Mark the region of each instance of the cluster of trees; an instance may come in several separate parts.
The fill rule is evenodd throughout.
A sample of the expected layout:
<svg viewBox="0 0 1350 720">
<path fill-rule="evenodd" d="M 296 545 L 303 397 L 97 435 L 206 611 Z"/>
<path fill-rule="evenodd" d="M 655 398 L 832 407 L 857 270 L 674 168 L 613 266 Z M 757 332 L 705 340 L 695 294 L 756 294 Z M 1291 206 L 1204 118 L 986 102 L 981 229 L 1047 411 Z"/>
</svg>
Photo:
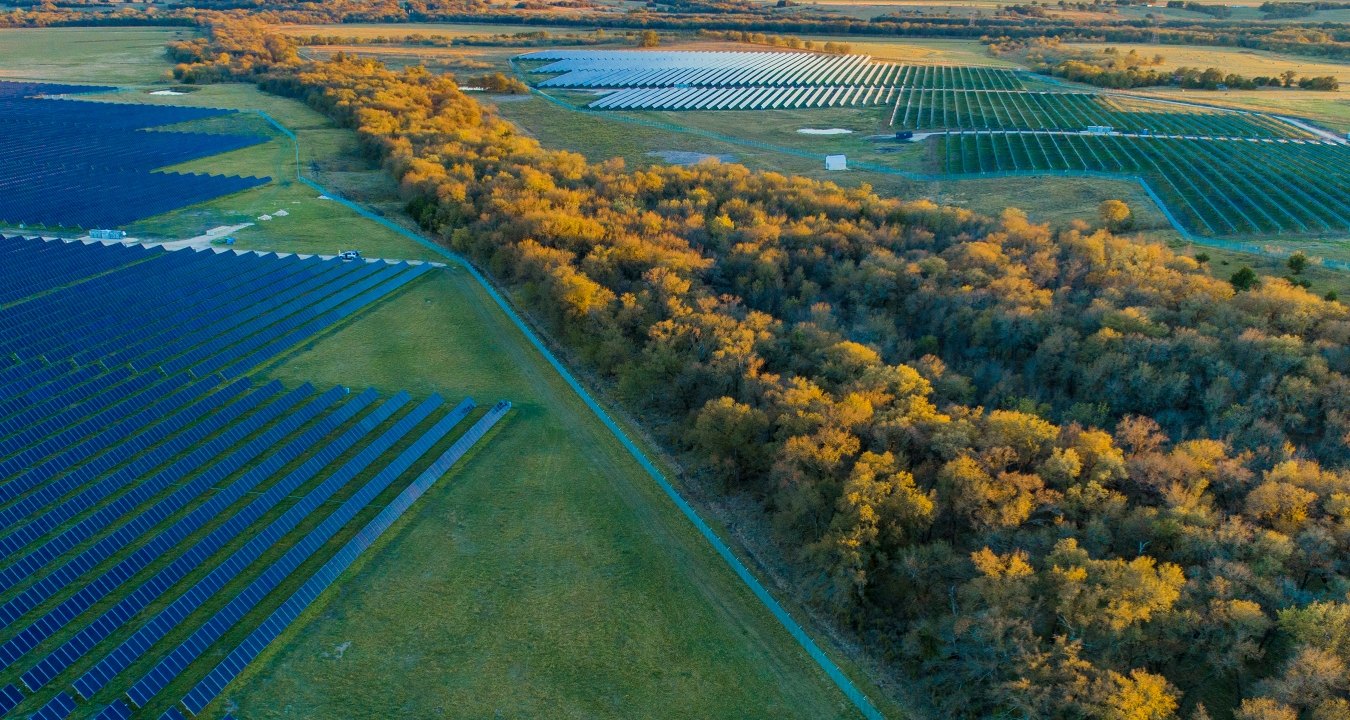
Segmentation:
<svg viewBox="0 0 1350 720">
<path fill-rule="evenodd" d="M 1344 2 L 1272 2 L 1266 1 L 1259 8 L 1264 15 L 1266 19 L 1293 19 L 1309 16 L 1318 11 L 1350 9 L 1350 3 Z"/>
<path fill-rule="evenodd" d="M 491 94 L 515 94 L 522 95 L 530 93 L 529 86 L 516 77 L 506 75 L 500 72 L 486 74 L 469 79 L 469 87 L 477 87 Z"/>
<path fill-rule="evenodd" d="M 947 717 L 1146 718 L 1345 718 L 1350 708 L 1350 349 L 1350 310 L 1274 277 L 1241 291 L 1204 273 L 1195 260 L 1082 223 L 1055 231 L 1011 209 L 999 218 L 731 165 L 627 169 L 619 159 L 596 165 L 573 153 L 548 151 L 460 91 L 452 78 L 413 68 L 396 73 L 368 59 L 300 62 L 253 24 L 220 21 L 206 41 L 176 47 L 185 75 L 246 77 L 270 91 L 300 99 L 346 124 L 399 181 L 410 211 L 430 234 L 484 266 L 704 477 L 710 489 L 755 499 L 793 557 L 803 591 L 903 673 L 937 714 Z M 1104 222 L 1125 223 L 1129 208 L 1102 206 Z"/>
<path fill-rule="evenodd" d="M 610 33 L 600 30 L 590 33 L 552 33 L 548 31 L 539 30 L 514 33 L 450 36 L 441 34 L 371 35 L 348 36 L 333 34 L 315 34 L 295 37 L 296 42 L 303 46 L 330 45 L 388 45 L 438 47 L 479 47 L 483 46 L 519 48 L 561 46 L 585 46 L 615 44 L 632 44 L 634 39 L 631 33 Z"/>
<path fill-rule="evenodd" d="M 1191 0 L 1168 0 L 1167 5 L 1168 8 L 1181 9 L 1192 12 L 1209 15 L 1216 18 L 1222 19 L 1226 19 L 1232 16 L 1232 8 L 1227 5 L 1217 4 L 1208 4 Z"/>
<path fill-rule="evenodd" d="M 834 54 L 848 54 L 852 52 L 852 46 L 848 43 L 829 41 L 823 42 L 796 37 L 743 31 L 728 31 L 700 30 L 696 36 L 701 39 L 737 42 L 783 48 L 806 50 Z"/>
<path fill-rule="evenodd" d="M 1281 87 L 1288 88 L 1297 87 L 1303 89 L 1325 91 L 1334 91 L 1339 89 L 1339 80 L 1334 76 L 1299 76 L 1296 71 L 1287 70 L 1279 75 L 1248 77 L 1230 73 L 1225 73 L 1217 68 L 1200 69 L 1188 67 L 1182 67 L 1172 72 L 1171 84 L 1187 88 L 1212 90 L 1225 88 L 1232 89 L 1252 89 L 1264 87 Z"/>
<path fill-rule="evenodd" d="M 1221 89 L 1252 89 L 1264 87 L 1296 87 L 1313 90 L 1335 91 L 1340 87 L 1336 76 L 1301 76 L 1290 70 L 1276 76 L 1247 77 L 1215 68 L 1202 69 L 1189 67 L 1167 70 L 1157 67 L 1167 62 L 1161 54 L 1146 58 L 1133 49 L 1122 54 L 1117 48 L 1109 47 L 1097 52 L 1068 47 L 1057 38 L 1035 38 L 1030 40 L 1000 39 L 986 39 L 990 53 L 997 56 L 1013 58 L 1038 72 L 1096 86 L 1122 89 L 1155 86 L 1176 86 L 1192 89 L 1216 90 Z"/>
</svg>

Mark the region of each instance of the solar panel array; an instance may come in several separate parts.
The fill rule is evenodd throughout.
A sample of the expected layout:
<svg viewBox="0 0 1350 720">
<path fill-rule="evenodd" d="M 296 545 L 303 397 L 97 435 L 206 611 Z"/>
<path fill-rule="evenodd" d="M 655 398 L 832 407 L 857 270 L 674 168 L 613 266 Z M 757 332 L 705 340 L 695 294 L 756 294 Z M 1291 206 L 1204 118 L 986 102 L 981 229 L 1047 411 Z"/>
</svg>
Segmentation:
<svg viewBox="0 0 1350 720">
<path fill-rule="evenodd" d="M 539 73 L 564 73 L 540 83 L 540 87 L 580 88 L 637 87 L 720 87 L 858 85 L 888 85 L 902 66 L 887 63 L 873 63 L 865 55 L 832 55 L 790 52 L 684 52 L 650 53 L 639 51 L 596 51 L 601 57 L 578 55 L 538 68 Z"/>
<path fill-rule="evenodd" d="M 199 714 L 396 520 L 507 413 L 510 404 L 498 403 L 460 434 L 455 432 L 476 410 L 470 399 L 448 408 L 436 394 L 417 403 L 405 391 L 385 398 L 373 390 L 293 388 L 249 378 L 253 369 L 432 270 L 426 265 L 161 249 L 0 237 L 0 713 L 0 717 L 182 717 Z"/>
<path fill-rule="evenodd" d="M 998 89 L 1020 89 L 1024 86 L 1013 72 L 1002 69 L 975 67 L 910 66 L 874 61 L 866 55 L 840 55 L 803 52 L 747 52 L 546 50 L 522 55 L 522 61 L 551 61 L 531 72 L 555 75 L 538 83 L 543 88 L 593 89 L 614 90 L 588 106 L 595 109 L 709 110 L 807 108 L 880 105 L 892 103 L 903 88 Z"/>
<path fill-rule="evenodd" d="M 40 82 L 14 81 L 0 81 L 0 98 L 38 96 L 52 96 L 70 94 L 79 94 L 102 93 L 114 91 L 115 87 L 84 85 L 63 84 Z"/>
<path fill-rule="evenodd" d="M 588 107 L 598 109 L 703 110 L 802 108 L 880 105 L 890 103 L 897 91 L 895 87 L 865 86 L 809 86 L 803 87 L 671 88 L 634 88 L 617 90 L 592 103 Z"/>
<path fill-rule="evenodd" d="M 117 226 L 267 183 L 269 178 L 237 177 L 184 173 L 156 172 L 152 170 L 267 142 L 267 137 L 149 130 L 177 123 L 224 115 L 234 112 L 214 109 L 127 104 L 51 98 L 46 96 L 107 88 L 0 81 L 0 155 L 0 221 L 12 225 L 89 228 Z"/>
</svg>

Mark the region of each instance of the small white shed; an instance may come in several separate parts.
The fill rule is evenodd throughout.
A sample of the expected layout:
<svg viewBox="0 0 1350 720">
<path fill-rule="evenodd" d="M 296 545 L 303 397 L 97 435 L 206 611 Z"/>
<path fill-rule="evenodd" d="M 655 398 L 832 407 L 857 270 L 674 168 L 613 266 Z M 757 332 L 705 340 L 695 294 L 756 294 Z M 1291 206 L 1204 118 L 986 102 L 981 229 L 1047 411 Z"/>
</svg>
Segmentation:
<svg viewBox="0 0 1350 720">
<path fill-rule="evenodd" d="M 829 171 L 840 171 L 847 170 L 846 155 L 827 155 L 825 159 L 825 168 Z"/>
</svg>

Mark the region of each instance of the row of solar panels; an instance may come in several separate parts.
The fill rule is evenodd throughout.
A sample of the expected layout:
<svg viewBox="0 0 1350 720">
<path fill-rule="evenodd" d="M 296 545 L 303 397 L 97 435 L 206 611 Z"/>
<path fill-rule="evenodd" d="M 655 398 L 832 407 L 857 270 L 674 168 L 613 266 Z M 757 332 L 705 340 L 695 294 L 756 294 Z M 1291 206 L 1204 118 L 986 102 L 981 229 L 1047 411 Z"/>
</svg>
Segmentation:
<svg viewBox="0 0 1350 720">
<path fill-rule="evenodd" d="M 83 168 L 93 171 L 111 168 L 151 168 L 168 166 L 256 145 L 268 141 L 265 137 L 250 135 L 103 129 L 96 134 L 73 134 L 67 126 L 0 122 L 6 134 L 6 142 L 0 149 L 0 163 L 9 164 L 25 163 L 49 166 L 53 164 Z"/>
<path fill-rule="evenodd" d="M 573 70 L 541 82 L 540 87 L 596 88 L 601 87 L 686 87 L 778 86 L 870 84 L 883 85 L 894 83 L 902 66 L 888 63 L 870 63 L 865 56 L 797 54 L 785 54 L 771 63 L 744 65 L 677 67 L 616 67 L 604 69 Z"/>
<path fill-rule="evenodd" d="M 266 142 L 262 136 L 145 131 L 151 128 L 224 115 L 233 112 L 217 109 L 84 101 L 35 97 L 78 87 L 0 82 L 0 161 L 0 222 L 15 225 L 93 228 L 114 227 L 265 184 L 270 179 L 261 178 L 153 172 L 152 170 Z"/>
<path fill-rule="evenodd" d="M 0 339 L 0 350 L 28 357 L 53 350 L 34 346 L 37 342 L 55 344 L 61 353 L 96 347 L 103 352 L 97 360 L 113 367 L 129 364 L 140 370 L 161 366 L 170 372 L 189 369 L 197 376 L 219 371 L 233 378 L 280 350 L 426 273 L 430 266 L 383 262 L 352 264 L 316 259 L 293 259 L 271 266 L 228 253 L 220 263 L 273 271 L 245 277 L 246 282 L 237 284 L 235 275 L 222 274 L 212 282 L 203 282 L 196 264 L 177 268 L 172 261 L 159 266 L 159 260 L 127 267 L 114 273 L 123 290 L 102 295 L 99 303 L 74 301 L 83 308 L 66 315 L 48 308 L 70 306 L 73 296 L 60 294 L 36 299 L 33 307 L 17 306 L 17 319 L 0 324 L 13 332 Z M 153 296 L 132 291 L 140 276 L 188 302 L 156 303 Z M 0 268 L 0 281 L 19 275 L 14 265 Z M 164 253 L 165 258 L 214 256 L 207 253 Z M 117 247 L 118 251 L 132 256 L 143 251 Z M 77 338 L 84 348 L 71 347 L 71 338 Z M 269 303 L 258 303 L 258 297 L 266 295 Z M 72 353 L 87 363 L 91 357 Z M 52 317 L 68 319 L 53 322 Z"/>
<path fill-rule="evenodd" d="M 593 51 L 579 50 L 553 50 L 522 54 L 522 60 L 557 60 L 537 68 L 533 72 L 557 75 L 538 84 L 542 87 L 579 88 L 815 86 L 870 86 L 977 90 L 1024 90 L 1024 85 L 1013 70 L 975 66 L 924 66 L 874 62 L 865 55 L 835 55 L 806 52 Z"/>
<path fill-rule="evenodd" d="M 429 267 L 124 247 L 0 238 L 0 287 L 27 277 L 26 295 L 0 309 L 0 479 L 0 660 L 0 714 L 21 710 L 43 718 L 65 718 L 77 712 L 112 718 L 165 703 L 164 693 L 179 677 L 196 684 L 182 706 L 197 714 L 436 479 L 505 414 L 509 404 L 491 409 L 405 487 L 399 479 L 451 440 L 452 432 L 474 409 L 468 400 L 447 412 L 436 395 L 414 406 L 405 392 L 381 402 L 373 390 L 353 395 L 338 387 L 317 396 L 308 384 L 287 392 L 277 381 L 257 388 L 247 378 L 228 382 L 218 370 L 237 375 L 418 276 Z M 402 487 L 379 514 L 329 556 L 330 546 L 367 507 Z M 320 569 L 298 580 L 300 589 L 283 600 L 271 596 L 312 558 L 328 556 Z M 195 660 L 223 642 L 227 660 L 203 677 L 190 672 Z M 176 349 L 151 367 L 134 365 L 166 345 Z M 264 568 L 257 567 L 277 547 L 289 548 Z M 312 515 L 339 504 L 311 529 Z M 251 613 L 270 611 L 266 622 L 253 623 Z M 122 677 L 137 664 L 146 666 L 136 677 Z M 243 583 L 244 590 L 226 599 L 221 594 Z M 348 486 L 374 472 L 359 490 Z M 207 618 L 202 609 L 224 603 Z"/>
<path fill-rule="evenodd" d="M 0 193 L 0 222 L 12 225 L 82 228 L 116 227 L 267 184 L 270 178 L 153 172 L 126 169 L 96 170 L 75 166 L 49 167 L 0 166 L 0 184 L 9 179 L 16 181 L 17 189 Z"/>
<path fill-rule="evenodd" d="M 0 98 L 25 97 L 48 95 L 79 94 L 112 92 L 117 89 L 113 87 L 20 81 L 0 81 Z"/>
<path fill-rule="evenodd" d="M 813 86 L 807 87 L 670 88 L 641 88 L 617 90 L 592 103 L 588 107 L 596 109 L 708 110 L 802 108 L 860 106 L 887 104 L 895 97 L 898 88 L 890 87 L 837 86 Z"/>
</svg>

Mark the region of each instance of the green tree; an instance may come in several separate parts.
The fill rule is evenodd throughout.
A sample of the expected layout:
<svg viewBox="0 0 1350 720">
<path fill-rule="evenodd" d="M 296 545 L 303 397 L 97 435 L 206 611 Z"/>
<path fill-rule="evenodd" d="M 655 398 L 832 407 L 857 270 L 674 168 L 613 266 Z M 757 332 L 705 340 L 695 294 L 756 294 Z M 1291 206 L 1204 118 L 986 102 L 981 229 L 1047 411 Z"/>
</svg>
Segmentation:
<svg viewBox="0 0 1350 720">
<path fill-rule="evenodd" d="M 851 587 L 859 600 L 872 578 L 873 570 L 884 568 L 900 549 L 917 539 L 932 523 L 934 512 L 934 493 L 920 490 L 909 472 L 898 469 L 895 457 L 890 453 L 863 452 L 844 484 L 832 526 L 821 547 L 831 559 L 837 587 Z"/>
<path fill-rule="evenodd" d="M 1296 275 L 1301 274 L 1307 267 L 1309 263 L 1308 257 L 1302 252 L 1294 252 L 1287 260 L 1287 265 L 1291 272 Z"/>
<path fill-rule="evenodd" d="M 1239 291 L 1247 291 L 1252 289 L 1259 284 L 1259 279 L 1255 272 L 1248 266 L 1243 266 L 1230 277 L 1230 282 L 1235 289 Z"/>
<path fill-rule="evenodd" d="M 699 412 L 688 437 L 690 443 L 707 457 L 726 482 L 739 482 L 751 474 L 762 472 L 767 466 L 765 434 L 769 425 L 765 413 L 728 397 L 720 397 L 707 402 Z"/>
</svg>

